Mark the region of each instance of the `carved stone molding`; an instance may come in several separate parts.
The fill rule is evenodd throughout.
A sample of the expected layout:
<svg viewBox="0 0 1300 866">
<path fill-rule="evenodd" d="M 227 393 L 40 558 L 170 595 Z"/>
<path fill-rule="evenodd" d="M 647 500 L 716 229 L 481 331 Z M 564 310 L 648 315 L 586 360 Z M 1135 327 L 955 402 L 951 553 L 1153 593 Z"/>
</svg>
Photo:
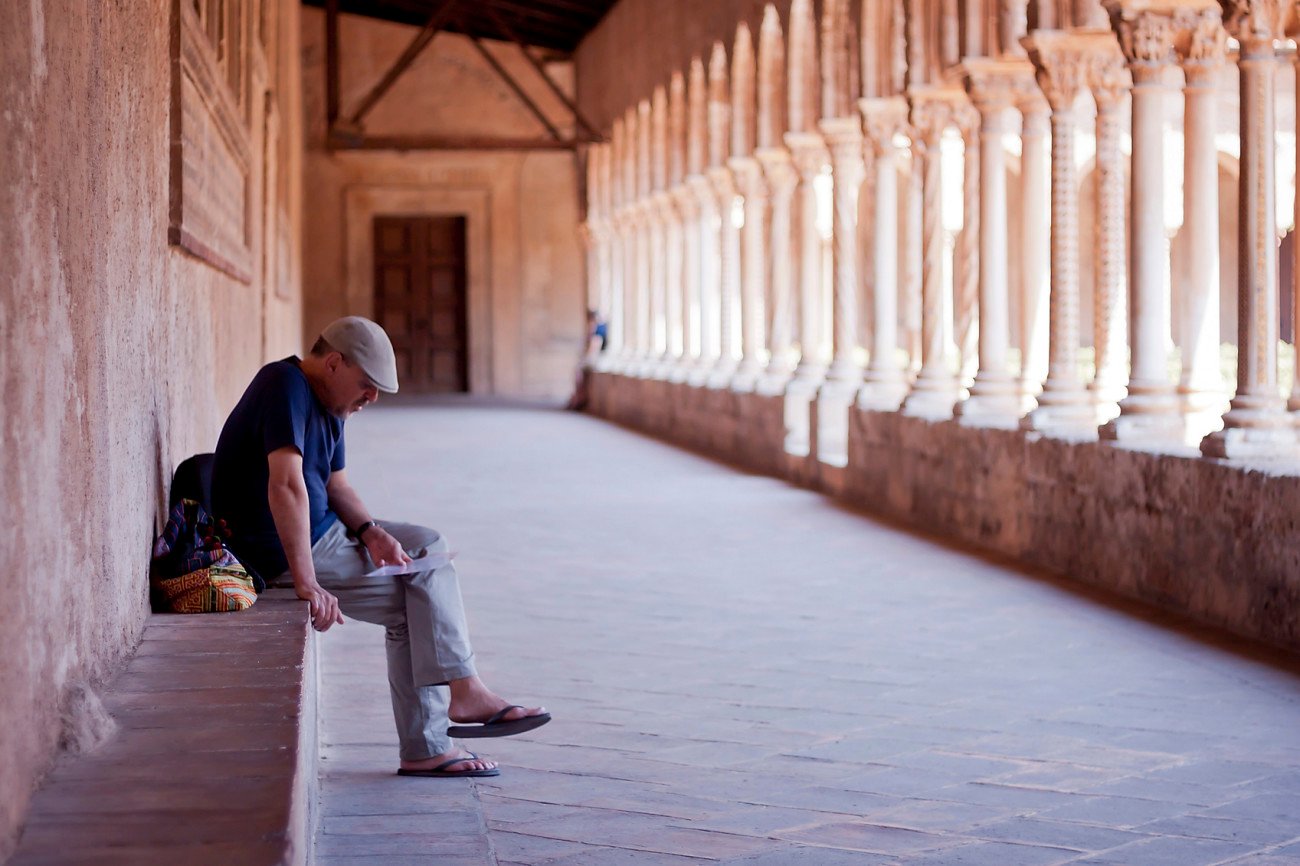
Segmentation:
<svg viewBox="0 0 1300 866">
<path fill-rule="evenodd" d="M 882 154 L 893 149 L 893 139 L 897 134 L 906 132 L 908 128 L 908 115 L 909 107 L 905 99 L 897 97 L 888 98 L 866 98 L 859 100 L 859 108 L 862 115 L 865 134 L 876 154 Z"/>
<path fill-rule="evenodd" d="M 967 90 L 976 108 L 983 114 L 996 113 L 1018 105 L 1030 90 L 1036 91 L 1033 66 L 1027 59 L 1014 57 L 997 58 L 969 58 L 963 62 L 961 69 L 965 79 Z"/>
<path fill-rule="evenodd" d="M 915 141 L 924 147 L 936 147 L 944 129 L 953 126 L 960 126 L 969 121 L 968 111 L 971 106 L 964 91 L 946 88 L 937 89 L 915 90 L 908 95 L 910 109 L 909 118 Z"/>
<path fill-rule="evenodd" d="M 1292 0 L 1220 0 L 1226 16 L 1224 25 L 1228 33 L 1240 42 L 1243 49 L 1253 52 L 1267 50 L 1272 51 L 1274 41 L 1283 37 L 1287 17 L 1293 4 Z"/>
<path fill-rule="evenodd" d="M 1197 67 L 1204 66 L 1214 69 L 1223 62 L 1227 35 L 1222 26 L 1220 6 L 1215 0 L 1184 0 L 1180 2 L 1150 2 L 1146 0 L 1107 0 L 1107 7 L 1111 14 L 1121 47 L 1136 80 L 1156 80 L 1167 66 L 1181 62 Z"/>
</svg>

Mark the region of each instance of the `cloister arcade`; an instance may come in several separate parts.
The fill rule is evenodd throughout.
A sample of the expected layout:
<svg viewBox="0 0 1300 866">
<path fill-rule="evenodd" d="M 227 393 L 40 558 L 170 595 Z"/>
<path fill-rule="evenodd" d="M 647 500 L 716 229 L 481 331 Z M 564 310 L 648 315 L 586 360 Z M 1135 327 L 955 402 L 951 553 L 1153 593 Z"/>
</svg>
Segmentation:
<svg viewBox="0 0 1300 866">
<path fill-rule="evenodd" d="M 849 407 L 1076 439 L 1094 438 L 1176 453 L 1193 446 L 1209 457 L 1254 459 L 1295 456 L 1300 390 L 1287 400 L 1279 381 L 1296 381 L 1288 346 L 1279 360 L 1279 239 L 1293 223 L 1295 139 L 1290 97 L 1292 4 L 1246 0 L 1106 0 L 826 0 L 817 16 L 810 0 L 795 0 L 785 18 L 769 3 L 757 34 L 741 21 L 730 46 L 719 42 L 626 109 L 606 142 L 589 151 L 586 182 L 589 300 L 609 318 L 609 345 L 598 366 L 609 374 L 783 398 L 787 452 L 843 464 Z"/>
</svg>

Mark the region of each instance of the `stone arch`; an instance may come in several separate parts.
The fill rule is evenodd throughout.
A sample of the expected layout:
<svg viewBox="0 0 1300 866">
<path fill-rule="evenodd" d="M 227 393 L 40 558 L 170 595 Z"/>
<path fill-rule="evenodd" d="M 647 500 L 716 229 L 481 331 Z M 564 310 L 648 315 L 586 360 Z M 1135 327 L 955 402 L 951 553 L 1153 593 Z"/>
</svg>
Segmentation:
<svg viewBox="0 0 1300 866">
<path fill-rule="evenodd" d="M 816 123 L 819 112 L 818 93 L 818 70 L 817 35 L 812 0 L 793 0 L 790 13 L 788 49 L 788 86 L 787 90 L 788 124 L 790 130 L 796 132 L 812 132 L 816 130 Z"/>
<path fill-rule="evenodd" d="M 756 68 L 754 45 L 751 32 L 747 23 L 741 20 L 736 29 L 731 61 L 731 157 L 748 157 L 752 155 L 756 138 L 755 124 Z"/>
<path fill-rule="evenodd" d="M 728 60 L 725 47 L 721 41 L 716 41 L 713 45 L 708 68 L 708 167 L 719 167 L 725 165 L 728 154 L 731 117 L 731 96 L 729 90 Z"/>
<path fill-rule="evenodd" d="M 779 14 L 773 4 L 769 3 L 765 6 L 760 32 L 758 60 L 757 118 L 756 143 L 759 148 L 769 148 L 780 147 L 786 127 L 786 94 L 785 45 Z"/>
</svg>

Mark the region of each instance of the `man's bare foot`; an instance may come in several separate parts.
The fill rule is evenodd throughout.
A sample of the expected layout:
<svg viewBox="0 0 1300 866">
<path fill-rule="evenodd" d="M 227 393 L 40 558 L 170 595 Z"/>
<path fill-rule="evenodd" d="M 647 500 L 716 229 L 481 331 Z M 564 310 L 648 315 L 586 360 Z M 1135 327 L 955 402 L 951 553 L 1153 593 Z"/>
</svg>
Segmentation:
<svg viewBox="0 0 1300 866">
<path fill-rule="evenodd" d="M 457 773 L 478 770 L 489 770 L 497 768 L 498 764 L 494 761 L 474 757 L 472 753 L 459 747 L 453 747 L 451 750 L 422 760 L 400 760 L 401 770 L 410 771 L 429 770 L 456 759 L 463 759 L 448 767 L 448 775 L 453 775 Z"/>
<path fill-rule="evenodd" d="M 451 721 L 458 723 L 481 723 L 510 706 L 509 702 L 496 695 L 476 676 L 449 681 L 451 696 L 448 716 Z M 502 717 L 500 721 L 509 721 L 526 717 L 542 715 L 546 713 L 545 707 L 514 707 Z"/>
</svg>

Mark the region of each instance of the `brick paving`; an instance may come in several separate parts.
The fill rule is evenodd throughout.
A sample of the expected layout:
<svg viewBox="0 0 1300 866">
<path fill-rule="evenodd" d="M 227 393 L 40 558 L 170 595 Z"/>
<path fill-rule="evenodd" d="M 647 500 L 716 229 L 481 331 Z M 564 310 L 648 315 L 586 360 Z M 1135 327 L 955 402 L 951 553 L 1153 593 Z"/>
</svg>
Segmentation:
<svg viewBox="0 0 1300 866">
<path fill-rule="evenodd" d="M 1101 602 L 1069 587 L 871 520 L 817 494 L 736 470 L 586 417 L 536 409 L 453 401 L 431 406 L 404 404 L 368 410 L 350 423 L 350 476 L 377 513 L 441 528 L 455 549 L 481 669 L 487 681 L 513 701 L 547 704 L 556 721 L 528 736 L 465 742 L 503 765 L 500 778 L 476 780 L 398 779 L 379 628 L 352 621 L 324 636 L 322 815 L 316 855 L 321 866 L 356 863 L 521 864 L 899 864 L 1187 866 L 1300 864 L 1300 667 Z"/>
</svg>

